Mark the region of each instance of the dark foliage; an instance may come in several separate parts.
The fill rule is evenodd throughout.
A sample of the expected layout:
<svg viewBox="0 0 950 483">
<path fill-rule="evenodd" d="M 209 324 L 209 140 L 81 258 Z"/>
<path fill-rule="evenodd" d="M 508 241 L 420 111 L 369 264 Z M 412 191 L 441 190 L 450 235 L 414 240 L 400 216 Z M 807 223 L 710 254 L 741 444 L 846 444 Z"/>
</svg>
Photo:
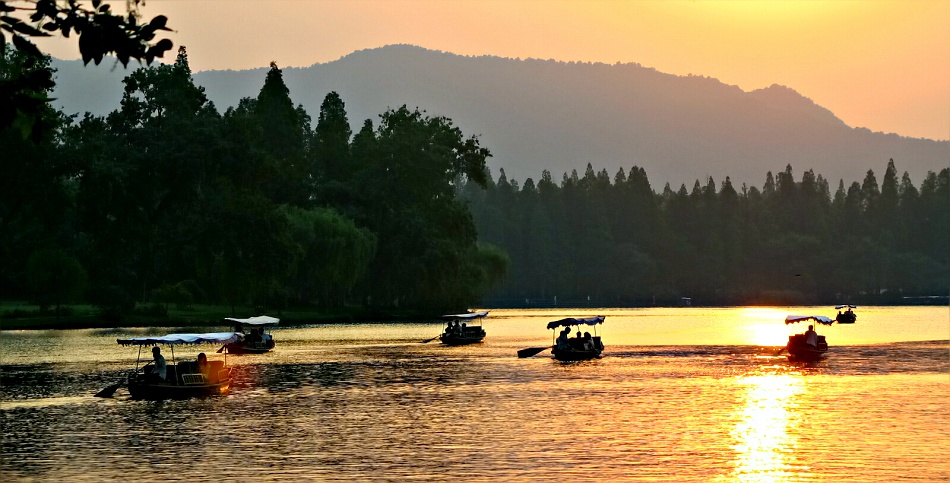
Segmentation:
<svg viewBox="0 0 950 483">
<path fill-rule="evenodd" d="M 892 159 L 879 186 L 871 169 L 861 183 L 853 182 L 847 190 L 842 180 L 833 196 L 827 181 L 809 169 L 796 181 L 790 165 L 776 176 L 768 172 L 763 188 L 733 186 L 729 178 L 717 185 L 711 178 L 674 191 L 668 184 L 659 195 L 653 191 L 642 168 L 621 169 L 611 180 L 605 170 L 597 174 L 589 164 L 585 176 L 565 176 L 559 187 L 545 171 L 537 184 L 529 177 L 521 188 L 502 173 L 485 193 L 478 189 L 462 189 L 470 203 L 482 238 L 508 251 L 512 265 L 510 274 L 488 299 L 499 304 L 607 306 L 677 304 L 684 295 L 701 304 L 788 304 L 853 302 L 900 303 L 907 297 L 946 295 L 950 278 L 950 169 L 928 174 L 918 190 L 905 172 L 900 181 Z"/>
<path fill-rule="evenodd" d="M 173 47 L 169 39 L 154 40 L 158 31 L 170 31 L 166 26 L 167 17 L 157 16 L 145 23 L 140 19 L 137 8 L 142 0 L 130 2 L 130 12 L 125 16 L 113 14 L 110 6 L 99 0 L 92 0 L 90 9 L 78 0 L 59 1 L 53 0 L 0 0 L 0 57 L 9 50 L 8 42 L 23 54 L 32 58 L 29 62 L 34 64 L 41 61 L 43 54 L 29 38 L 53 36 L 57 33 L 67 38 L 74 34 L 78 37 L 78 44 L 84 63 L 92 61 L 98 65 L 106 55 L 113 54 L 124 66 L 134 59 L 149 65 Z M 51 99 L 37 94 L 53 87 L 50 68 L 34 69 L 27 64 L 26 74 L 0 77 L 0 129 L 5 129 L 17 122 L 22 132 L 38 137 L 45 131 L 39 121 L 43 105 Z"/>
<path fill-rule="evenodd" d="M 353 303 L 390 307 L 457 310 L 475 302 L 507 269 L 507 258 L 495 248 L 477 245 L 474 223 L 466 205 L 456 198 L 456 184 L 463 180 L 484 181 L 486 151 L 475 138 L 465 138 L 450 120 L 403 107 L 383 114 L 378 130 L 371 123 L 352 140 L 342 99 L 335 93 L 328 94 L 315 128 L 303 108 L 294 106 L 280 69 L 273 63 L 259 94 L 220 115 L 191 77 L 187 54 L 182 46 L 174 64 L 138 69 L 127 77 L 120 107 L 104 118 L 87 115 L 77 121 L 66 120 L 43 103 L 44 121 L 56 128 L 39 143 L 23 139 L 11 126 L 0 131 L 16 162 L 2 164 L 4 189 L 0 196 L 0 228 L 16 235 L 0 238 L 0 254 L 12 262 L 0 265 L 0 297 L 32 298 L 45 305 L 68 303 L 81 298 L 100 307 L 110 321 L 130 313 L 138 301 L 166 310 L 169 303 L 182 308 L 199 302 L 279 310 L 292 304 L 337 307 Z M 45 65 L 12 50 L 4 54 L 0 72 L 30 72 Z"/>
</svg>

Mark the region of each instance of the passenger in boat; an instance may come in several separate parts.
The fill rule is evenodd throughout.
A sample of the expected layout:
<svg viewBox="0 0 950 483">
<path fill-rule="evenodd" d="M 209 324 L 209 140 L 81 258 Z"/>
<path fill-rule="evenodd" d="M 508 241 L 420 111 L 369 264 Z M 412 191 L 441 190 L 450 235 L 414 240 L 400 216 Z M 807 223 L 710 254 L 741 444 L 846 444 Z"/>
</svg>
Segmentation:
<svg viewBox="0 0 950 483">
<path fill-rule="evenodd" d="M 154 346 L 152 349 L 154 364 L 149 375 L 149 378 L 157 382 L 164 382 L 167 374 L 167 364 L 165 359 L 161 354 L 159 346 Z"/>
<path fill-rule="evenodd" d="M 566 328 L 562 330 L 556 342 L 558 349 L 565 349 L 569 347 L 569 334 L 571 330 L 570 327 L 566 327 Z"/>
<path fill-rule="evenodd" d="M 817 348 L 817 344 L 818 340 L 816 330 L 815 332 L 812 325 L 808 325 L 808 329 L 805 333 L 806 344 L 812 347 Z"/>
<path fill-rule="evenodd" d="M 593 350 L 593 343 L 591 334 L 588 332 L 584 332 L 584 350 Z"/>
<path fill-rule="evenodd" d="M 208 375 L 208 362 L 207 357 L 205 353 L 199 353 L 197 360 L 197 368 L 199 372 L 207 377 Z"/>
</svg>

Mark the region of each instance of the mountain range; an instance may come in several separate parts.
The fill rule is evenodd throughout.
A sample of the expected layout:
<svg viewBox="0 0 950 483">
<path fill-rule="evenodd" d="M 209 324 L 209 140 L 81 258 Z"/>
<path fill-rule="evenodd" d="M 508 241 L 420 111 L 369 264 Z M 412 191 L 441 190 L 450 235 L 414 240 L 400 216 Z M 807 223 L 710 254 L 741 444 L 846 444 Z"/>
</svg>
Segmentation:
<svg viewBox="0 0 950 483">
<path fill-rule="evenodd" d="M 424 110 L 428 115 L 449 117 L 466 135 L 476 135 L 493 154 L 488 163 L 496 180 L 502 168 L 511 180 L 537 179 L 548 169 L 556 180 L 575 169 L 582 177 L 588 164 L 613 176 L 620 167 L 643 166 L 655 190 L 670 182 L 673 189 L 712 177 L 717 183 L 730 176 L 737 188 L 743 183 L 761 188 L 767 171 L 780 172 L 790 163 L 797 179 L 808 168 L 827 178 L 835 190 L 839 179 L 861 182 L 870 168 L 880 180 L 889 159 L 893 158 L 900 172 L 908 171 L 917 185 L 929 171 L 938 171 L 950 165 L 950 142 L 904 137 L 847 125 L 829 111 L 788 87 L 777 85 L 748 92 L 710 77 L 669 75 L 638 64 L 608 64 L 458 55 L 403 44 L 354 52 L 335 61 L 299 68 L 281 68 L 293 102 L 302 105 L 315 121 L 326 93 L 336 90 L 344 102 L 355 133 L 367 118 L 376 122 L 383 111 L 403 105 Z M 80 61 L 53 60 L 57 83 L 54 105 L 68 113 L 90 112 L 100 116 L 118 108 L 122 93 L 121 79 L 131 71 L 105 65 L 84 67 Z M 257 97 L 268 68 L 195 72 L 194 78 L 221 112 L 245 97 Z"/>
</svg>

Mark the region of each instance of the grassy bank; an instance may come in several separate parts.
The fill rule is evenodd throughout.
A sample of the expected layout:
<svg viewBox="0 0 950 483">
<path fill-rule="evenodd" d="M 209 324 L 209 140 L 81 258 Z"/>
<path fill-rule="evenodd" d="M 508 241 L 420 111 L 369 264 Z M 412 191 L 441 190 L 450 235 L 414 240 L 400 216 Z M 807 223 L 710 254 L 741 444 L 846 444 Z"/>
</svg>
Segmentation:
<svg viewBox="0 0 950 483">
<path fill-rule="evenodd" d="M 281 319 L 280 326 L 296 326 L 320 324 L 391 321 L 436 320 L 440 314 L 417 311 L 401 311 L 370 309 L 359 307 L 346 307 L 330 311 L 307 308 L 299 308 L 256 312 L 250 309 L 210 305 L 197 305 L 189 307 L 137 307 L 133 313 L 120 315 L 104 314 L 98 307 L 83 305 L 66 306 L 58 315 L 52 310 L 41 311 L 38 306 L 17 302 L 0 302 L 0 330 L 35 330 L 140 327 L 176 327 L 197 329 L 227 325 L 221 320 L 227 317 L 244 318 L 259 315 L 270 315 Z"/>
</svg>

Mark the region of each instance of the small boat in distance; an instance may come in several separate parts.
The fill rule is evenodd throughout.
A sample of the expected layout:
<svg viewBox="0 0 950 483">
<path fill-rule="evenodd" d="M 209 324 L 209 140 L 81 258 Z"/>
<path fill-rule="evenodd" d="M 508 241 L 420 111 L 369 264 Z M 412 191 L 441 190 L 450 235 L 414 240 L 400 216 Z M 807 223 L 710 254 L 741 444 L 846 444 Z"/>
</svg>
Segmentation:
<svg viewBox="0 0 950 483">
<path fill-rule="evenodd" d="M 596 335 L 596 326 L 604 322 L 605 316 L 597 316 L 588 318 L 566 318 L 550 322 L 546 325 L 548 329 L 554 330 L 560 327 L 564 327 L 560 334 L 555 340 L 552 352 L 555 359 L 563 361 L 570 361 L 587 360 L 601 357 L 604 350 L 604 346 L 600 336 Z M 581 326 L 592 326 L 595 333 L 592 337 L 588 331 L 581 334 Z M 572 327 L 577 328 L 575 337 L 570 337 Z"/>
<path fill-rule="evenodd" d="M 487 334 L 482 325 L 482 320 L 488 315 L 489 311 L 483 311 L 481 312 L 446 315 L 442 316 L 445 324 L 443 331 L 439 338 L 442 343 L 448 345 L 463 345 L 477 343 L 481 342 Z"/>
<path fill-rule="evenodd" d="M 227 394 L 231 381 L 231 368 L 227 366 L 226 353 L 223 360 L 208 360 L 204 353 L 199 354 L 196 360 L 176 360 L 175 346 L 186 345 L 211 344 L 218 345 L 227 344 L 238 340 L 239 334 L 232 332 L 188 334 L 170 334 L 158 337 L 142 337 L 126 339 L 117 339 L 118 344 L 124 346 L 139 346 L 139 352 L 135 370 L 128 376 L 127 387 L 132 398 L 153 400 L 166 399 L 174 399 Z M 166 361 L 165 376 L 161 377 L 155 369 L 154 359 L 140 368 L 142 347 L 152 346 L 152 350 L 149 354 L 158 359 L 161 352 L 159 346 L 166 346 L 170 348 L 170 361 Z"/>
<path fill-rule="evenodd" d="M 853 310 L 858 307 L 848 304 L 844 304 L 842 305 L 838 305 L 834 308 L 839 312 L 834 320 L 840 324 L 850 324 L 856 322 L 856 315 Z M 847 308 L 846 312 L 841 312 L 841 310 Z"/>
<path fill-rule="evenodd" d="M 783 349 L 788 351 L 788 359 L 792 362 L 816 362 L 824 358 L 828 350 L 828 345 L 824 335 L 819 335 L 813 330 L 813 326 L 809 324 L 809 328 L 805 333 L 790 335 L 786 347 Z M 788 315 L 785 320 L 786 325 L 800 322 L 813 321 L 822 325 L 831 325 L 835 322 L 828 317 L 817 315 Z"/>
<path fill-rule="evenodd" d="M 227 351 L 233 354 L 259 354 L 269 352 L 276 346 L 273 337 L 268 331 L 271 327 L 278 325 L 280 319 L 267 316 L 258 316 L 244 319 L 232 318 L 226 318 L 223 320 L 234 323 L 234 331 L 239 334 L 239 339 L 227 345 Z"/>
</svg>

